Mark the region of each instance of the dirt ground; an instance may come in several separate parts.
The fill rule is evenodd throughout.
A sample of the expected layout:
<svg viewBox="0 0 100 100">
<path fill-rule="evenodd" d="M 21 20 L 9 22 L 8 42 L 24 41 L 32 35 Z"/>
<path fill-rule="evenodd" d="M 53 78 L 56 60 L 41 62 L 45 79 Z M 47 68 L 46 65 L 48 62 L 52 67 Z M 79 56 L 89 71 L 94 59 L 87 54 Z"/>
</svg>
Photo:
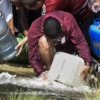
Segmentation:
<svg viewBox="0 0 100 100">
<path fill-rule="evenodd" d="M 36 76 L 36 74 L 31 66 L 32 65 L 24 64 L 18 63 L 20 64 L 16 63 L 1 63 L 0 66 L 0 73 L 5 72 L 7 72 L 13 75 L 16 75 L 20 77 L 20 76 L 23 77 L 21 76 L 26 77 L 32 77 Z"/>
</svg>

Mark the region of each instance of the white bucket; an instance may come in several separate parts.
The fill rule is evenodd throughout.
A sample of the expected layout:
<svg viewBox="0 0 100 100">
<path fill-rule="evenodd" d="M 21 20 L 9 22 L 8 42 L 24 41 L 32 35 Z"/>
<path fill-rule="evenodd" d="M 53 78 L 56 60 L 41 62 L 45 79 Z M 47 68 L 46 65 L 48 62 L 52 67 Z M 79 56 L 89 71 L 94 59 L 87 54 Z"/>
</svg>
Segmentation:
<svg viewBox="0 0 100 100">
<path fill-rule="evenodd" d="M 80 57 L 65 53 L 61 52 L 57 52 L 55 55 L 54 59 L 51 66 L 50 70 L 48 74 L 48 76 L 50 79 L 58 81 L 66 85 L 75 86 L 80 86 L 82 84 L 84 85 L 87 85 L 89 81 L 88 77 L 86 81 L 85 80 L 85 84 L 84 83 L 82 80 L 81 82 L 81 76 L 79 76 L 79 74 L 81 70 L 84 65 L 84 60 L 81 58 Z"/>
</svg>

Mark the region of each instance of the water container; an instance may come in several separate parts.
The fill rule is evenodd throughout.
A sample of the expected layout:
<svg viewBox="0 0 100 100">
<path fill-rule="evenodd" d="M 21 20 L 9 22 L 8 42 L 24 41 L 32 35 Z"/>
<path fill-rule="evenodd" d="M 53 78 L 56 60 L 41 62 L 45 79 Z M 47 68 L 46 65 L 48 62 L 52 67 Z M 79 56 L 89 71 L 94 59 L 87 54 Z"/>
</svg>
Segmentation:
<svg viewBox="0 0 100 100">
<path fill-rule="evenodd" d="M 99 57 L 100 59 L 100 29 L 97 29 L 98 25 L 100 25 L 100 18 L 96 18 L 94 21 L 94 22 L 91 26 L 90 24 L 89 30 L 89 34 L 92 46 L 92 48 L 97 57 Z"/>
<path fill-rule="evenodd" d="M 81 58 L 77 56 L 72 55 L 67 53 L 59 52 L 57 52 L 52 63 L 50 70 L 48 74 L 48 76 L 51 80 L 55 80 L 62 83 L 66 85 L 75 86 L 81 86 L 82 84 L 84 85 L 88 85 L 89 81 L 88 77 L 87 79 L 84 84 L 84 81 L 81 81 L 81 76 L 79 76 L 79 74 L 81 70 L 84 65 L 84 60 Z"/>
<path fill-rule="evenodd" d="M 19 49 L 19 47 L 16 51 L 15 48 L 15 47 L 18 43 L 16 37 L 12 34 L 10 29 L 5 20 L 1 17 L 0 18 L 0 61 L 9 61 L 7 60 L 11 59 L 18 53 Z"/>
<path fill-rule="evenodd" d="M 26 43 L 22 51 L 19 56 L 17 56 L 9 60 L 9 62 L 22 63 L 28 63 L 29 62 L 28 55 L 28 43 Z M 24 36 L 22 33 L 18 33 L 22 36 L 20 37 L 16 37 L 18 42 L 22 41 L 25 37 Z"/>
</svg>

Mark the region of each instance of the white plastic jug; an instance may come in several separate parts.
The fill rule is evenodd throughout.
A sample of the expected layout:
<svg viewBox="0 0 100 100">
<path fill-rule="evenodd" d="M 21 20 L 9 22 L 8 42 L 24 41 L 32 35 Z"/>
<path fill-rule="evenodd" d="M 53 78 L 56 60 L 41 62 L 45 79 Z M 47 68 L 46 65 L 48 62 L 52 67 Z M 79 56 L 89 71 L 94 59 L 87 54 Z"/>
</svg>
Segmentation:
<svg viewBox="0 0 100 100">
<path fill-rule="evenodd" d="M 85 82 L 83 82 L 81 80 L 81 76 L 79 76 L 79 74 L 81 70 L 84 65 L 84 60 L 81 58 L 77 56 L 72 55 L 67 53 L 59 52 L 57 52 L 54 57 L 54 59 L 51 66 L 50 70 L 48 74 L 48 76 L 50 79 L 58 81 L 66 85 L 75 86 L 79 86 Z M 89 81 L 88 82 L 88 77 L 86 81 L 85 80 L 86 85 L 87 85 Z"/>
</svg>

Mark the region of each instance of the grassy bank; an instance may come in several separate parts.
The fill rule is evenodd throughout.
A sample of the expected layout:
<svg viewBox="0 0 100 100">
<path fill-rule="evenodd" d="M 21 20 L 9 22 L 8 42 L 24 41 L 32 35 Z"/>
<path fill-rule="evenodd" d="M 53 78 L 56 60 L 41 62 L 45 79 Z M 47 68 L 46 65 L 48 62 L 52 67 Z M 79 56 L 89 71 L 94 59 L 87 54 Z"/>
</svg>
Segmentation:
<svg viewBox="0 0 100 100">
<path fill-rule="evenodd" d="M 50 97 L 48 97 L 44 95 L 45 96 L 38 95 L 34 94 L 36 95 L 23 94 L 23 92 L 18 93 L 20 94 L 8 94 L 10 95 L 7 94 L 6 98 L 0 98 L 0 100 L 65 100 L 63 99 L 58 99 Z"/>
<path fill-rule="evenodd" d="M 91 75 L 91 77 L 93 81 L 89 82 L 91 83 L 91 87 L 93 88 L 93 92 L 91 93 L 88 92 L 84 92 L 85 98 L 85 100 L 100 100 L 100 88 L 99 90 L 100 86 L 100 81 L 99 74 L 96 74 L 96 78 L 94 75 Z"/>
<path fill-rule="evenodd" d="M 100 100 L 100 91 L 98 89 L 96 92 L 92 93 L 85 93 L 85 100 Z"/>
</svg>

